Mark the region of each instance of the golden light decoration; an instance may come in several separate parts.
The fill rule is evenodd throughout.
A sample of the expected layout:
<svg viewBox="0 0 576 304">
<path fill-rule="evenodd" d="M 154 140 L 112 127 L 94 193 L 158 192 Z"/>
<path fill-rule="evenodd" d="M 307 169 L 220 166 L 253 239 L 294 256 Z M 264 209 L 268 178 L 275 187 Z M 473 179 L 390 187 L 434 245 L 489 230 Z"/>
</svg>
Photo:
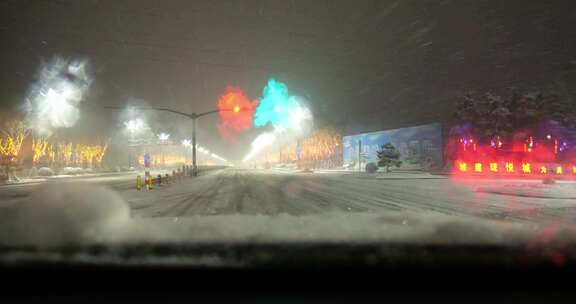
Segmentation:
<svg viewBox="0 0 576 304">
<path fill-rule="evenodd" d="M 65 166 L 77 166 L 79 165 L 91 167 L 100 166 L 103 158 L 107 150 L 108 144 L 89 145 L 69 143 L 62 142 L 54 146 L 50 145 L 47 146 L 44 153 L 48 161 L 57 162 Z"/>
<path fill-rule="evenodd" d="M 33 162 L 35 165 L 42 164 L 48 165 L 56 163 L 63 166 L 74 166 L 80 164 L 87 166 L 96 166 L 100 165 L 108 147 L 107 144 L 86 145 L 69 142 L 55 142 L 48 138 L 36 136 L 32 138 L 32 144 Z M 7 156 L 18 157 L 25 138 L 29 132 L 24 122 L 19 120 L 14 120 L 3 123 L 0 136 L 0 155 Z"/>
<path fill-rule="evenodd" d="M 302 141 L 301 148 L 302 151 L 300 161 L 303 166 L 319 168 L 319 167 L 326 168 L 340 166 L 342 165 L 342 150 L 341 148 L 342 136 L 340 132 L 334 129 L 322 129 L 315 132 L 309 137 Z"/>
<path fill-rule="evenodd" d="M 28 133 L 28 129 L 23 121 L 15 119 L 10 120 L 6 120 L 2 121 L 1 131 L 0 138 L 0 155 L 15 158 L 19 156 L 24 139 Z"/>
<path fill-rule="evenodd" d="M 298 161 L 299 167 L 322 168 L 330 168 L 342 165 L 342 149 L 341 145 L 342 139 L 342 135 L 338 130 L 330 128 L 324 128 L 316 131 L 306 138 L 300 141 L 300 146 L 301 152 L 299 161 L 297 155 L 297 143 L 291 143 L 274 152 L 270 150 L 264 153 L 258 158 L 259 162 L 278 163 L 288 163 Z"/>
<path fill-rule="evenodd" d="M 152 160 L 152 162 L 154 166 L 158 166 L 162 165 L 162 158 L 163 160 L 164 165 L 175 165 L 182 164 L 186 163 L 186 157 L 178 153 L 152 153 L 150 156 Z M 138 163 L 142 166 L 144 166 L 144 155 L 139 155 L 138 159 Z"/>
<path fill-rule="evenodd" d="M 103 158 L 106 152 L 107 148 L 107 144 L 101 145 L 87 145 L 78 144 L 76 147 L 76 158 L 81 164 L 90 166 L 91 167 L 100 165 Z"/>
<path fill-rule="evenodd" d="M 6 135 L 4 138 L 0 137 L 0 154 L 4 156 L 12 156 L 17 157 L 20 151 L 25 135 L 24 133 L 19 133 L 15 135 Z"/>
<path fill-rule="evenodd" d="M 65 166 L 69 166 L 71 165 L 71 161 L 73 149 L 73 144 L 71 143 L 61 143 L 59 144 L 58 145 L 59 157 L 59 161 Z"/>
<path fill-rule="evenodd" d="M 45 156 L 49 146 L 51 146 L 48 142 L 48 140 L 44 138 L 34 138 L 33 141 L 32 145 L 33 151 L 33 161 L 35 165 L 43 156 Z"/>
</svg>

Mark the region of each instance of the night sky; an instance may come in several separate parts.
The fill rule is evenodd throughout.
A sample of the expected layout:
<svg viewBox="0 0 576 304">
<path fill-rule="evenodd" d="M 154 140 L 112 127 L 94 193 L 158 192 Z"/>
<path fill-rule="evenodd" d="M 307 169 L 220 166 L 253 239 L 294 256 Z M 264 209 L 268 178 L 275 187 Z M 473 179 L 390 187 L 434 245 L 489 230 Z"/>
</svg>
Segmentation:
<svg viewBox="0 0 576 304">
<path fill-rule="evenodd" d="M 5 111 L 17 111 L 41 62 L 58 55 L 67 58 L 86 58 L 90 61 L 94 77 L 94 85 L 85 103 L 92 105 L 123 105 L 132 100 L 188 112 L 213 110 L 227 85 L 241 86 L 250 98 L 259 98 L 268 78 L 274 77 L 286 83 L 294 94 L 304 96 L 311 101 L 317 125 L 336 125 L 348 132 L 367 131 L 448 120 L 453 102 L 466 90 L 502 90 L 511 86 L 523 89 L 553 89 L 566 99 L 576 97 L 576 1 L 422 1 L 357 1 L 284 0 L 270 1 L 165 1 L 161 0 L 105 1 L 33 1 L 17 0 L 0 2 L 0 101 Z M 120 123 L 117 113 L 94 109 L 83 114 L 83 120 L 73 132 L 78 136 L 109 134 L 118 130 Z M 225 157 L 241 156 L 248 148 L 244 145 L 231 145 L 218 137 L 217 116 L 203 118 L 200 124 L 199 141 Z M 155 128 L 185 137 L 190 123 L 183 118 L 166 114 L 157 114 Z M 247 144 L 253 139 L 255 132 L 248 132 L 240 142 Z"/>
</svg>

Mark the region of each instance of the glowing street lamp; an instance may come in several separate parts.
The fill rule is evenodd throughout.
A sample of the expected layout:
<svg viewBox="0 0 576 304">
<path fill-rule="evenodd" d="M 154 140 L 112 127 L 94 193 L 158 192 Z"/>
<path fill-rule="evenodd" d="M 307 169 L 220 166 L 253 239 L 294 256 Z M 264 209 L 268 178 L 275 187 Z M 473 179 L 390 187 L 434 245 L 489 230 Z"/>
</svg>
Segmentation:
<svg viewBox="0 0 576 304">
<path fill-rule="evenodd" d="M 124 122 L 124 124 L 126 128 L 130 133 L 132 135 L 133 135 L 138 132 L 143 130 L 145 127 L 145 126 L 144 122 L 140 119 L 139 118 L 137 119 L 133 119 L 126 122 Z"/>
<path fill-rule="evenodd" d="M 170 134 L 162 133 L 161 133 L 157 135 L 160 141 L 163 143 L 169 139 L 170 138 Z"/>
<path fill-rule="evenodd" d="M 128 157 L 128 164 L 130 168 L 132 166 L 131 155 L 133 152 L 131 147 L 134 145 L 135 135 L 136 134 L 143 131 L 146 127 L 145 123 L 141 119 L 137 118 L 138 119 L 134 119 L 124 122 L 124 125 L 126 129 L 129 133 L 130 134 L 128 146 L 129 146 Z"/>
<path fill-rule="evenodd" d="M 161 133 L 157 135 L 157 136 L 160 141 L 161 156 L 162 160 L 162 164 L 164 167 L 165 163 L 165 159 L 164 150 L 163 146 L 170 136 L 170 134 L 165 133 Z"/>
<path fill-rule="evenodd" d="M 184 116 L 192 120 L 193 125 L 192 130 L 192 142 L 190 143 L 192 150 L 192 164 L 193 176 L 197 176 L 196 153 L 196 143 L 197 119 L 204 116 L 221 112 L 222 111 L 235 111 L 235 108 L 231 109 L 219 109 L 201 113 L 192 112 L 194 113 L 188 113 L 177 111 L 172 109 L 157 107 L 137 107 L 138 109 L 147 110 L 162 111 L 169 112 L 180 115 Z M 124 109 L 123 107 L 111 106 L 106 106 L 103 108 L 112 109 Z M 128 129 L 136 129 L 134 123 L 130 123 L 129 125 L 125 123 Z M 242 110 L 238 107 L 238 112 Z"/>
<path fill-rule="evenodd" d="M 181 141 L 181 143 L 184 147 L 188 148 L 192 146 L 192 144 L 190 140 L 186 139 L 185 139 Z"/>
<path fill-rule="evenodd" d="M 185 139 L 181 141 L 182 147 L 183 145 L 185 149 L 191 148 L 193 147 L 192 145 L 192 141 L 188 139 Z M 185 161 L 186 163 L 187 155 L 186 150 L 184 154 L 185 156 Z"/>
</svg>

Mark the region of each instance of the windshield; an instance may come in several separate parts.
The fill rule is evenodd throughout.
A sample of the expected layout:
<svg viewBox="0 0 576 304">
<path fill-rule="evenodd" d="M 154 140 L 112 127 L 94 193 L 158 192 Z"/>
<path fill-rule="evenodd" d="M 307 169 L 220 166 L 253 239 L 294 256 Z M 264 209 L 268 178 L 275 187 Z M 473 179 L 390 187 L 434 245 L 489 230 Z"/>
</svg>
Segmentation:
<svg viewBox="0 0 576 304">
<path fill-rule="evenodd" d="M 1 1 L 0 6 L 1 67 L 0 74 L 0 244 L 5 248 L 143 244 L 189 245 L 210 243 L 231 244 L 283 243 L 288 244 L 414 244 L 526 246 L 572 243 L 576 201 L 576 37 L 571 29 L 576 22 L 576 6 L 569 1 L 494 1 Z"/>
</svg>

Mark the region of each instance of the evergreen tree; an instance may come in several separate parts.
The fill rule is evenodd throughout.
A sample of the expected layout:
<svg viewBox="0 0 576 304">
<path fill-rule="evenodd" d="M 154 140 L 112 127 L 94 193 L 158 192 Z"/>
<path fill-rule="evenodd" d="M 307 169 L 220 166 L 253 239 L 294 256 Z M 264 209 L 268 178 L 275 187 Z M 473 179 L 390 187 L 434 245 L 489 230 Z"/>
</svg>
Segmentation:
<svg viewBox="0 0 576 304">
<path fill-rule="evenodd" d="M 387 172 L 390 172 L 390 167 L 395 166 L 399 168 L 402 162 L 399 160 L 400 156 L 400 152 L 390 143 L 387 143 L 379 147 L 381 148 L 377 152 L 377 156 L 379 160 L 378 162 L 378 166 L 385 167 Z"/>
</svg>

